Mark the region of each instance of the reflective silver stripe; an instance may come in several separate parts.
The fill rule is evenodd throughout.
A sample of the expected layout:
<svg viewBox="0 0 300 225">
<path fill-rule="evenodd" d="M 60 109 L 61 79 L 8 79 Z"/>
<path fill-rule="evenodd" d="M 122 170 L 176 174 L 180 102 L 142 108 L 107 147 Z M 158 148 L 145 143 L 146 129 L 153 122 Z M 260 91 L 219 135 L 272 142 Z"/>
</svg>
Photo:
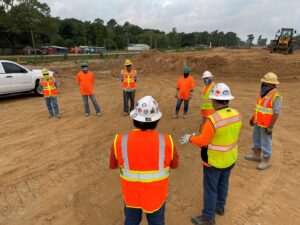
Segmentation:
<svg viewBox="0 0 300 225">
<path fill-rule="evenodd" d="M 223 126 L 233 123 L 238 122 L 242 120 L 242 117 L 239 115 L 237 116 L 225 119 L 219 121 L 214 124 L 215 129 L 216 129 Z"/>
<path fill-rule="evenodd" d="M 163 171 L 164 167 L 165 153 L 165 143 L 164 136 L 161 134 L 159 134 L 159 171 Z"/>
<path fill-rule="evenodd" d="M 267 105 L 276 92 L 277 91 L 274 91 L 271 93 L 270 94 L 267 98 L 264 103 L 264 106 L 262 107 L 266 108 Z"/>
<path fill-rule="evenodd" d="M 273 109 L 265 108 L 258 105 L 256 106 L 256 110 L 260 112 L 273 114 Z"/>
<path fill-rule="evenodd" d="M 127 143 L 128 145 L 128 134 L 124 134 L 123 138 L 122 139 L 122 155 L 124 163 L 124 169 L 125 171 L 129 171 L 129 167 L 128 152 Z"/>
<path fill-rule="evenodd" d="M 145 181 L 158 180 L 164 178 L 169 175 L 170 170 L 169 168 L 167 169 L 162 171 L 150 173 L 144 173 L 146 174 L 140 173 L 136 173 L 131 171 L 127 171 L 123 170 L 121 175 L 128 179 L 140 181 Z"/>
<path fill-rule="evenodd" d="M 217 122 L 221 120 L 221 119 L 218 113 L 216 112 L 212 114 L 213 117 L 216 123 Z"/>
<path fill-rule="evenodd" d="M 224 152 L 229 151 L 233 149 L 237 146 L 237 143 L 234 143 L 234 144 L 227 146 L 219 146 L 211 144 L 208 145 L 208 149 L 211 150 L 220 151 Z"/>
<path fill-rule="evenodd" d="M 122 139 L 122 153 L 124 165 L 124 169 L 122 171 L 121 169 L 121 174 L 124 178 L 142 181 L 144 181 L 163 178 L 167 176 L 169 173 L 169 169 L 164 170 L 165 152 L 165 143 L 164 136 L 163 134 L 159 134 L 159 166 L 158 164 L 159 171 L 155 172 L 146 173 L 142 173 L 145 171 L 130 171 L 129 167 L 128 150 L 128 134 L 124 134 L 123 138 Z"/>
</svg>

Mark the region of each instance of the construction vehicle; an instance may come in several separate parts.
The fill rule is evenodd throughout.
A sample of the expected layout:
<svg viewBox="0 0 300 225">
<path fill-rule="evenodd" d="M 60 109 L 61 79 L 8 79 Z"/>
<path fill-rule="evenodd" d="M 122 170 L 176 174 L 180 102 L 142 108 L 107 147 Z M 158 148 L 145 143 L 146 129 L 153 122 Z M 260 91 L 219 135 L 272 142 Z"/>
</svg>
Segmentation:
<svg viewBox="0 0 300 225">
<path fill-rule="evenodd" d="M 270 51 L 271 53 L 275 53 L 292 54 L 294 50 L 296 43 L 295 39 L 293 35 L 296 34 L 296 30 L 295 30 L 292 28 L 281 28 L 281 30 L 278 30 L 277 34 L 275 35 L 275 39 L 273 40 L 271 40 Z"/>
</svg>

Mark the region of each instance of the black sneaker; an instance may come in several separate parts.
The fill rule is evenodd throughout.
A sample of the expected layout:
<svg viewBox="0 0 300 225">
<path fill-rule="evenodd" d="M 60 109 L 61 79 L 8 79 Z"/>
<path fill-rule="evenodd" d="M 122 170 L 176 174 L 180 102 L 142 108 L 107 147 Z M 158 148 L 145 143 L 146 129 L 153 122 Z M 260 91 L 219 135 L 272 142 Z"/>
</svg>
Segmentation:
<svg viewBox="0 0 300 225">
<path fill-rule="evenodd" d="M 215 225 L 215 220 L 207 220 L 201 215 L 197 216 L 193 216 L 191 219 L 191 222 L 195 225 Z"/>
<path fill-rule="evenodd" d="M 216 208 L 215 213 L 218 215 L 223 216 L 225 212 L 224 208 Z"/>
</svg>

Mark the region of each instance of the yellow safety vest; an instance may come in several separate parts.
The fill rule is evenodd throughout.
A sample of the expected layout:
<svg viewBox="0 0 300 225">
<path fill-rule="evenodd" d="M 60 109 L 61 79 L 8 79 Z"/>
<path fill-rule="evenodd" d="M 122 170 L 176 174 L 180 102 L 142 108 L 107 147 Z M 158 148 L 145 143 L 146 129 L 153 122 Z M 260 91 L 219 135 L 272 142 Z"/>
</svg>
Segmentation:
<svg viewBox="0 0 300 225">
<path fill-rule="evenodd" d="M 201 110 L 212 110 L 214 109 L 212 105 L 211 98 L 210 100 L 209 96 L 211 92 L 212 88 L 215 84 L 213 81 L 208 87 L 204 87 L 203 91 L 201 95 L 201 104 L 200 106 Z"/>
<path fill-rule="evenodd" d="M 228 168 L 236 162 L 238 154 L 238 147 L 237 143 L 242 123 L 242 117 L 240 113 L 236 110 L 228 107 L 217 111 L 208 117 L 211 121 L 216 131 L 208 146 L 208 163 L 212 166 L 218 168 Z"/>
</svg>

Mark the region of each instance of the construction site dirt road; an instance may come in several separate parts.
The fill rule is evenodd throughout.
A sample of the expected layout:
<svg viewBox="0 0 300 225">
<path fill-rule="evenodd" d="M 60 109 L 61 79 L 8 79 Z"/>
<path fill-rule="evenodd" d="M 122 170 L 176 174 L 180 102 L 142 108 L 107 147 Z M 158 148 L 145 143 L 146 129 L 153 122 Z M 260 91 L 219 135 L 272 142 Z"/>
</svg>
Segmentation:
<svg viewBox="0 0 300 225">
<path fill-rule="evenodd" d="M 137 99 L 145 95 L 152 95 L 159 103 L 163 116 L 158 127 L 159 131 L 173 134 L 180 157 L 180 164 L 177 170 L 171 171 L 169 193 L 166 209 L 166 225 L 183 225 L 190 224 L 191 215 L 200 214 L 202 207 L 202 167 L 199 150 L 191 145 L 180 146 L 178 140 L 183 134 L 198 131 L 200 122 L 200 91 L 203 86 L 201 76 L 204 70 L 209 70 L 214 74 L 216 82 L 224 82 L 229 85 L 235 98 L 231 103 L 232 107 L 237 109 L 243 114 L 243 125 L 239 141 L 239 157 L 230 179 L 230 187 L 225 216 L 216 218 L 216 223 L 224 225 L 292 225 L 299 224 L 300 178 L 300 136 L 299 126 L 300 96 L 298 91 L 300 87 L 300 54 L 297 50 L 293 55 L 275 55 L 261 49 L 236 50 L 216 49 L 210 51 L 177 53 L 165 53 L 153 52 L 140 54 L 132 58 L 134 65 L 141 69 L 137 86 Z M 89 60 L 90 68 L 96 75 L 95 92 L 104 114 L 99 118 L 94 113 L 89 117 L 84 116 L 83 105 L 78 86 L 74 81 L 79 65 L 75 62 L 57 62 L 42 66 L 58 72 L 57 79 L 61 85 L 58 98 L 62 119 L 47 118 L 47 110 L 42 98 L 29 95 L 0 98 L 0 225 L 119 225 L 123 223 L 123 203 L 119 179 L 117 170 L 113 171 L 108 169 L 110 148 L 116 133 L 127 132 L 133 128 L 131 119 L 122 115 L 123 100 L 121 85 L 117 75 L 122 66 L 124 58 Z M 283 96 L 283 107 L 273 135 L 273 155 L 270 168 L 265 171 L 257 171 L 254 163 L 243 160 L 244 156 L 249 153 L 252 146 L 252 128 L 247 124 L 253 112 L 260 85 L 260 78 L 270 70 L 278 74 L 280 83 L 279 89 Z M 176 84 L 183 65 L 189 65 L 197 84 L 194 97 L 191 102 L 188 119 L 172 119 L 176 102 L 174 97 Z"/>
</svg>

